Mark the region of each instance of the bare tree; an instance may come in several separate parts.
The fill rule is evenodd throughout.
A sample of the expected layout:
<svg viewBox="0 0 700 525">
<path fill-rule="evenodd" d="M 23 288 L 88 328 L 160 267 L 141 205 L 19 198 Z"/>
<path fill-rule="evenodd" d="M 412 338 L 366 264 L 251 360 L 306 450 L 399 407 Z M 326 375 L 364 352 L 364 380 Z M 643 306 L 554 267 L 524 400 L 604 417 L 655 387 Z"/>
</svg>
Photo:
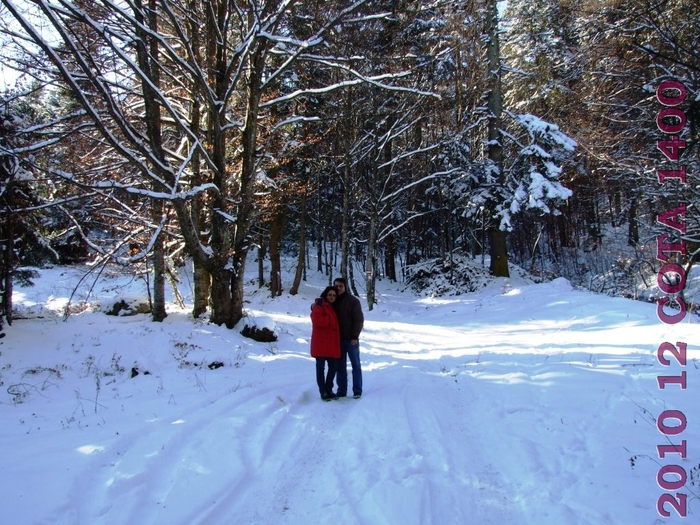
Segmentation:
<svg viewBox="0 0 700 525">
<path fill-rule="evenodd" d="M 147 245 L 160 265 L 160 241 L 169 217 L 173 216 L 188 253 L 205 272 L 199 282 L 208 290 L 212 322 L 232 327 L 243 315 L 243 279 L 252 226 L 256 219 L 255 187 L 266 162 L 260 129 L 273 133 L 280 113 L 271 118 L 272 109 L 293 100 L 367 82 L 381 87 L 390 85 L 400 74 L 384 74 L 378 68 L 365 74 L 327 49 L 324 38 L 345 23 L 360 24 L 371 14 L 366 1 L 325 3 L 276 1 L 143 0 L 122 4 L 110 1 L 31 0 L 20 5 L 12 0 L 1 0 L 20 27 L 17 42 L 53 67 L 53 75 L 73 93 L 84 119 L 100 133 L 100 144 L 131 167 L 130 180 L 102 172 L 100 181 L 77 181 L 76 174 L 54 170 L 52 175 L 88 186 L 116 188 L 131 196 L 151 201 L 152 239 Z M 310 87 L 297 83 L 294 69 L 304 67 L 338 72 L 330 82 Z M 284 123 L 303 123 L 306 116 L 289 110 Z M 197 292 L 197 314 L 202 312 L 201 294 Z"/>
</svg>

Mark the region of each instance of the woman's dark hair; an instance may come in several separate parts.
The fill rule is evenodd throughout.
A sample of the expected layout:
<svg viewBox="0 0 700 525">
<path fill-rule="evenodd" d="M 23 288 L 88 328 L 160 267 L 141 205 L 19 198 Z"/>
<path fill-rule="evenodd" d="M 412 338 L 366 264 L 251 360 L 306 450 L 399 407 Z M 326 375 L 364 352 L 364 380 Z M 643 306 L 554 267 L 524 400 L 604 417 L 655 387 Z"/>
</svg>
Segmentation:
<svg viewBox="0 0 700 525">
<path fill-rule="evenodd" d="M 327 286 L 322 293 L 321 296 L 324 300 L 327 300 L 327 295 L 329 291 L 334 291 L 336 294 L 336 298 L 338 294 L 338 293 L 337 289 L 333 286 Z"/>
</svg>

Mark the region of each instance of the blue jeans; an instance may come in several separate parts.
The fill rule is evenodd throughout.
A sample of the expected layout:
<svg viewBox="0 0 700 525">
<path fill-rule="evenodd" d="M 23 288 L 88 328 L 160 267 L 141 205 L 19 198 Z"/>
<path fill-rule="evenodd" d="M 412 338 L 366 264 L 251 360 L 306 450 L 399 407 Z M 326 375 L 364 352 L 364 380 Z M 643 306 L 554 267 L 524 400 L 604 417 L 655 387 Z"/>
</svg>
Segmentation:
<svg viewBox="0 0 700 525">
<path fill-rule="evenodd" d="M 336 377 L 338 388 L 337 393 L 341 395 L 347 394 L 348 381 L 347 370 L 347 359 L 349 358 L 352 366 L 353 394 L 358 395 L 362 395 L 362 373 L 360 359 L 359 342 L 355 345 L 351 344 L 350 340 L 341 340 L 341 356 L 338 367 Z"/>
<path fill-rule="evenodd" d="M 321 396 L 330 395 L 333 389 L 333 382 L 336 371 L 338 360 L 334 358 L 316 357 L 316 375 L 317 383 Z M 327 374 L 325 370 L 327 362 L 328 368 Z"/>
</svg>

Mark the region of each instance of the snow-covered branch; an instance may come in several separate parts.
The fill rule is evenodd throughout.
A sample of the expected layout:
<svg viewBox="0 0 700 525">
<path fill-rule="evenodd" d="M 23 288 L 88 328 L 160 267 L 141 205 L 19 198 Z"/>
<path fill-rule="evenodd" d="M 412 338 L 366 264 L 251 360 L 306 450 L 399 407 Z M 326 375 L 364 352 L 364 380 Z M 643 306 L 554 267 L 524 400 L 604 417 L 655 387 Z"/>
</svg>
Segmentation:
<svg viewBox="0 0 700 525">
<path fill-rule="evenodd" d="M 454 168 L 449 170 L 432 173 L 410 183 L 403 186 L 399 189 L 387 195 L 383 196 L 380 200 L 381 202 L 386 201 L 395 197 L 409 189 L 426 181 L 438 178 L 446 177 L 453 174 L 463 171 L 463 168 Z"/>
</svg>

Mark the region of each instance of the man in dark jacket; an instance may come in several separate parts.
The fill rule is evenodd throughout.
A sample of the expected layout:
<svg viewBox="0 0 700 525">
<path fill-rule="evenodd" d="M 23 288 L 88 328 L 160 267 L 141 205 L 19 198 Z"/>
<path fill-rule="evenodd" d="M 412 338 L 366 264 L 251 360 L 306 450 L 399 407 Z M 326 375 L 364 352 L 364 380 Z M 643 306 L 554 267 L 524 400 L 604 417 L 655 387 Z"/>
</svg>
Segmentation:
<svg viewBox="0 0 700 525">
<path fill-rule="evenodd" d="M 341 355 L 337 371 L 336 380 L 338 388 L 336 393 L 337 397 L 345 397 L 347 393 L 347 359 L 350 358 L 352 368 L 353 392 L 355 399 L 360 398 L 362 394 L 362 374 L 359 347 L 359 336 L 363 326 L 364 318 L 359 300 L 347 291 L 347 284 L 345 278 L 336 278 L 334 282 L 338 294 L 333 306 L 338 318 L 341 342 Z"/>
</svg>

